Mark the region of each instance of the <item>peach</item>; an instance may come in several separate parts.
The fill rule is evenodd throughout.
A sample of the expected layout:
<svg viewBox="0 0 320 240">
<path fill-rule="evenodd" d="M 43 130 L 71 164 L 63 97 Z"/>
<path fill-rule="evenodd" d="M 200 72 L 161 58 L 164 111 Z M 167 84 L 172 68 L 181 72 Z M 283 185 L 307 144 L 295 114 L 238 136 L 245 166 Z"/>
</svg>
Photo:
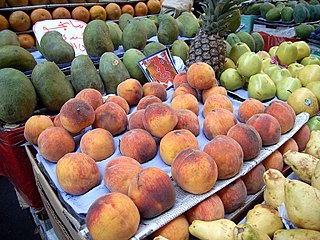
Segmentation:
<svg viewBox="0 0 320 240">
<path fill-rule="evenodd" d="M 95 120 L 93 124 L 92 125 L 93 128 L 103 128 L 107 130 L 114 136 L 119 134 L 125 131 L 127 127 L 127 116 L 125 111 L 117 104 L 113 102 L 106 102 L 95 110 Z"/>
<path fill-rule="evenodd" d="M 204 200 L 193 207 L 191 209 L 187 210 L 185 214 L 187 218 L 189 224 L 191 224 L 194 220 L 211 221 L 221 219 L 225 217 L 225 213 L 223 204 L 220 198 L 217 194 L 213 194 L 213 195 Z"/>
<path fill-rule="evenodd" d="M 142 168 L 141 164 L 134 159 L 130 157 L 122 156 L 114 158 L 108 162 L 104 171 L 104 176 L 103 174 L 104 182 L 105 186 L 112 192 L 120 192 L 127 195 L 128 193 L 128 188 L 132 180 L 142 169 Z"/>
<path fill-rule="evenodd" d="M 199 109 L 199 104 L 197 98 L 192 95 L 192 94 L 187 93 L 185 94 L 176 96 L 176 97 L 172 99 L 171 106 L 174 110 L 182 109 L 186 109 L 190 110 L 196 114 L 197 115 L 198 115 Z"/>
<path fill-rule="evenodd" d="M 210 95 L 215 94 L 219 94 L 227 96 L 227 91 L 224 87 L 220 86 L 218 86 L 214 85 L 214 86 L 208 89 L 203 90 L 201 95 L 202 97 L 202 101 L 204 104 L 206 100 Z"/>
<path fill-rule="evenodd" d="M 257 165 L 247 173 L 243 176 L 241 178 L 243 181 L 245 185 L 247 190 L 247 194 L 254 194 L 261 190 L 264 185 L 263 175 L 265 171 L 265 168 L 263 164 L 261 163 Z"/>
<path fill-rule="evenodd" d="M 153 103 L 162 103 L 161 99 L 153 95 L 147 95 L 140 99 L 140 100 L 137 105 L 137 110 L 145 109 L 147 106 Z"/>
<path fill-rule="evenodd" d="M 193 148 L 198 149 L 199 145 L 197 139 L 189 130 L 182 129 L 180 130 L 174 130 L 168 133 L 161 139 L 160 144 L 160 155 L 162 159 L 166 164 L 171 165 L 174 159 L 177 155 L 179 153 L 183 150 L 187 148 Z"/>
<path fill-rule="evenodd" d="M 281 134 L 283 134 L 289 131 L 294 127 L 296 115 L 293 109 L 288 103 L 277 100 L 274 101 L 272 101 L 266 108 L 264 112 L 270 114 L 276 118 L 280 124 L 281 128 Z"/>
<path fill-rule="evenodd" d="M 181 84 L 179 87 L 178 86 L 175 90 L 172 95 L 172 98 L 174 98 L 179 95 L 182 95 L 187 93 L 191 94 L 196 97 L 197 100 L 198 98 L 198 94 L 197 90 L 193 88 L 187 83 L 185 83 Z"/>
<path fill-rule="evenodd" d="M 102 95 L 98 90 L 91 88 L 87 88 L 80 91 L 80 92 L 76 94 L 75 98 L 83 100 L 93 107 L 94 110 L 98 107 L 102 105 L 103 104 L 103 100 Z"/>
<path fill-rule="evenodd" d="M 131 114 L 128 121 L 128 128 L 129 130 L 136 129 L 144 129 L 143 121 L 142 121 L 145 109 L 141 109 L 141 110 L 136 111 Z"/>
<path fill-rule="evenodd" d="M 113 96 L 108 96 L 105 102 L 113 102 L 119 105 L 126 113 L 127 115 L 130 111 L 130 107 L 128 103 L 123 97 L 119 96 L 115 96 L 111 95 Z"/>
<path fill-rule="evenodd" d="M 176 194 L 174 186 L 168 174 L 159 168 L 153 167 L 147 167 L 142 170 L 134 177 L 129 186 L 128 195 L 133 201 L 138 208 L 140 213 L 141 217 L 146 218 L 152 218 L 157 216 L 170 209 L 174 204 L 176 200 Z"/>
<path fill-rule="evenodd" d="M 206 116 L 203 123 L 203 131 L 206 137 L 210 140 L 217 136 L 218 135 L 226 135 L 229 129 L 233 126 L 238 122 L 235 115 L 233 113 L 226 109 L 222 108 L 218 108 L 214 109 L 206 115 Z"/>
<path fill-rule="evenodd" d="M 207 192 L 212 189 L 215 184 L 217 180 L 218 174 L 218 170 L 217 165 L 212 157 L 206 153 L 200 150 L 188 148 L 179 153 L 175 158 L 171 166 L 171 170 L 172 176 L 175 181 L 179 187 L 188 192 L 194 194 L 202 194 Z"/>
<path fill-rule="evenodd" d="M 162 84 L 158 82 L 148 82 L 143 85 L 143 96 L 153 95 L 159 98 L 163 101 L 165 101 L 167 98 L 167 93 L 166 89 L 163 84 Z"/>
<path fill-rule="evenodd" d="M 123 135 L 119 144 L 119 149 L 122 155 L 127 156 L 133 158 L 139 162 L 139 163 L 143 163 L 153 159 L 157 152 L 157 145 L 154 139 L 150 133 L 143 129 L 132 129 L 134 130 L 130 130 Z"/>
<path fill-rule="evenodd" d="M 217 165 L 218 169 L 218 179 L 227 179 L 233 177 L 238 174 L 243 164 L 243 151 L 239 143 L 232 138 L 224 135 L 218 135 L 212 140 L 207 143 L 204 147 L 203 151 L 212 157 L 215 161 Z"/>
<path fill-rule="evenodd" d="M 298 146 L 298 150 L 301 151 L 305 150 L 307 142 L 309 141 L 311 132 L 310 131 L 310 127 L 309 129 L 308 125 L 304 124 L 293 136 L 292 138 L 295 140 Z"/>
<path fill-rule="evenodd" d="M 174 240 L 188 240 L 189 238 L 189 224 L 186 217 L 182 214 L 177 217 L 168 223 L 151 234 L 150 236 L 154 239 L 158 236 L 165 237 L 163 238 Z"/>
<path fill-rule="evenodd" d="M 100 161 L 107 158 L 113 154 L 115 150 L 115 146 L 114 141 L 112 134 L 108 131 L 102 128 L 98 128 L 90 130 L 83 135 L 80 141 L 80 151 L 88 155 L 96 161 Z"/>
<path fill-rule="evenodd" d="M 271 169 L 275 169 L 279 171 L 282 171 L 284 163 L 283 162 L 283 157 L 281 153 L 277 150 L 273 151 L 268 157 L 263 160 L 262 162 L 263 166 L 264 164 L 265 170 Z"/>
<path fill-rule="evenodd" d="M 215 85 L 218 85 L 218 83 L 215 76 L 215 72 L 212 67 L 208 64 L 203 62 L 197 62 L 195 63 L 194 63 L 188 68 L 187 73 L 187 80 L 190 85 L 194 88 L 200 90 L 208 89 Z"/>
<path fill-rule="evenodd" d="M 40 133 L 38 140 L 38 145 L 39 151 L 42 156 L 49 161 L 54 162 L 56 162 L 62 157 L 66 154 L 74 151 L 75 149 L 75 142 L 74 140 L 68 131 L 63 128 L 59 127 L 56 127 L 52 126 L 54 127 L 49 127 Z"/>
<path fill-rule="evenodd" d="M 54 126 L 63 128 L 63 126 L 60 120 L 60 114 L 61 113 L 57 114 L 54 118 L 53 122 Z M 71 133 L 68 131 L 73 137 L 79 135 L 82 131 L 83 133 L 83 130 L 77 133 Z"/>
<path fill-rule="evenodd" d="M 247 124 L 243 123 L 237 123 L 237 124 L 230 128 L 227 134 L 227 135 L 235 140 L 241 145 L 244 155 L 244 161 L 253 159 L 254 158 L 259 154 L 262 148 L 262 140 L 257 130 L 251 126 Z"/>
<path fill-rule="evenodd" d="M 180 110 L 175 110 L 177 114 L 178 118 L 178 122 L 175 127 L 175 129 L 186 129 L 190 131 L 197 137 L 200 131 L 200 125 L 199 120 L 196 114 L 189 110 L 185 109 L 178 109 Z"/>
<path fill-rule="evenodd" d="M 141 84 L 138 80 L 131 78 L 129 79 L 127 79 L 120 83 L 117 87 L 117 95 L 122 97 L 127 101 L 130 106 L 136 105 L 142 97 L 143 95 L 143 89 Z"/>
<path fill-rule="evenodd" d="M 187 73 L 185 72 L 181 72 L 177 74 L 176 75 L 173 80 L 173 85 L 174 89 L 177 89 L 180 85 L 184 83 L 188 83 L 187 78 Z"/>
<path fill-rule="evenodd" d="M 131 238 L 136 232 L 139 226 L 140 218 L 139 212 L 137 208 L 131 199 L 127 196 L 121 193 L 109 193 L 102 196 L 93 202 L 88 210 L 86 217 L 86 224 L 89 232 L 93 239 L 100 240 L 106 239 L 115 240 L 126 240 Z M 107 231 L 104 229 L 108 229 Z"/>
<path fill-rule="evenodd" d="M 252 98 L 249 98 L 245 100 L 245 101 L 241 103 L 238 109 L 238 118 L 240 122 L 245 123 L 249 118 L 255 114 L 264 112 L 266 107 L 265 106 L 262 102 L 256 99 Z"/>
<path fill-rule="evenodd" d="M 160 138 L 161 138 L 166 134 L 174 129 L 178 121 L 178 118 L 176 113 L 171 107 L 164 103 L 154 103 L 152 104 L 147 106 L 144 113 L 143 119 L 143 124 L 145 129 L 155 137 Z"/>
<path fill-rule="evenodd" d="M 72 133 L 77 133 L 89 126 L 95 121 L 95 115 L 93 107 L 83 100 L 74 98 L 72 98 L 63 104 L 63 105 L 60 110 L 60 120 L 63 127 L 67 130 Z"/>
<path fill-rule="evenodd" d="M 206 100 L 203 107 L 203 115 L 205 118 L 207 114 L 213 110 L 217 108 L 224 108 L 228 110 L 232 113 L 233 113 L 233 105 L 230 99 L 226 96 L 219 94 L 211 94 Z"/>
<path fill-rule="evenodd" d="M 291 150 L 298 151 L 299 148 L 297 143 L 296 142 L 293 138 L 289 138 L 285 143 L 278 148 L 278 150 L 283 156 L 287 151 Z"/>
<path fill-rule="evenodd" d="M 220 198 L 222 201 L 225 209 L 225 213 L 229 213 L 233 212 L 242 206 L 243 206 L 247 197 L 247 192 L 246 187 L 244 183 L 241 179 L 242 178 L 238 178 L 238 179 L 228 185 L 222 189 L 217 193 Z"/>
<path fill-rule="evenodd" d="M 97 165 L 95 161 L 89 156 L 83 153 L 75 152 L 73 153 L 69 153 L 63 156 L 58 162 L 56 166 L 56 174 L 59 184 L 63 190 L 67 193 L 74 195 L 79 195 L 83 194 L 87 192 L 91 189 L 99 184 L 100 180 L 100 173 Z"/>
<path fill-rule="evenodd" d="M 37 145 L 39 134 L 47 128 L 53 126 L 54 126 L 54 124 L 52 120 L 47 116 L 43 115 L 33 115 L 35 116 L 31 116 L 26 122 L 24 128 L 24 136 L 27 141 L 32 144 Z"/>
<path fill-rule="evenodd" d="M 258 113 L 249 118 L 246 123 L 251 126 L 255 128 L 258 132 L 262 140 L 262 144 L 263 146 L 267 146 L 275 144 L 279 142 L 281 135 L 281 128 L 279 123 L 277 119 L 271 115 L 270 114 L 262 113 Z"/>
</svg>

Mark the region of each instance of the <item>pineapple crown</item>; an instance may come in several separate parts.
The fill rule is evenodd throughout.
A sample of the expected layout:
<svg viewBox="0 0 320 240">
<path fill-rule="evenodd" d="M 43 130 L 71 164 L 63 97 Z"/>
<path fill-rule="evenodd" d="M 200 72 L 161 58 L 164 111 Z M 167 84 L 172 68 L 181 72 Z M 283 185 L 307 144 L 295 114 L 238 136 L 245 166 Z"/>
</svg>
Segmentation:
<svg viewBox="0 0 320 240">
<path fill-rule="evenodd" d="M 235 17 L 234 12 L 239 10 L 241 6 L 241 3 L 246 0 L 204 0 L 204 2 L 198 3 L 202 5 L 201 6 L 204 13 L 200 15 L 201 29 L 202 31 L 208 34 L 218 34 L 223 37 L 227 35 L 230 31 L 229 27 L 229 23 Z"/>
</svg>

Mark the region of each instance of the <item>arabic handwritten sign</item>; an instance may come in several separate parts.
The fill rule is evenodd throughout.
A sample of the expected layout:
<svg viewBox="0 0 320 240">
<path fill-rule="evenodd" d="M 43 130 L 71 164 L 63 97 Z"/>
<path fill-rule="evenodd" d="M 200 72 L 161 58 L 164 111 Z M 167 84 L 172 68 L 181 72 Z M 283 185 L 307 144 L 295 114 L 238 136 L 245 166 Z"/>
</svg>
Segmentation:
<svg viewBox="0 0 320 240">
<path fill-rule="evenodd" d="M 170 52 L 166 47 L 166 49 L 158 52 L 152 55 L 142 59 L 138 62 L 139 67 L 140 67 L 149 81 L 154 82 L 158 82 L 162 84 L 167 88 L 171 86 L 173 84 L 173 80 L 177 73 L 177 71 L 174 66 L 173 61 L 170 54 Z"/>
<path fill-rule="evenodd" d="M 40 41 L 43 35 L 48 31 L 57 31 L 61 33 L 65 41 L 66 41 L 74 48 L 75 52 L 75 56 L 77 56 L 81 54 L 87 54 L 84 46 L 83 39 L 83 32 L 86 26 L 86 23 L 78 20 L 72 19 L 57 19 L 53 20 L 48 20 L 36 22 L 33 26 L 33 31 L 40 45 Z"/>
</svg>

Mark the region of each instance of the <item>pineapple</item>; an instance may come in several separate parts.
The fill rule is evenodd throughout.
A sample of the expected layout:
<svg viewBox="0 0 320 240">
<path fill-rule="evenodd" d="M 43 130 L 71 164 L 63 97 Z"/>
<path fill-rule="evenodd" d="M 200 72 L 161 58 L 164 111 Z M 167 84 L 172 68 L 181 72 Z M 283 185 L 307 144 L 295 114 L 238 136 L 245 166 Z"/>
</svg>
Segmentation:
<svg viewBox="0 0 320 240">
<path fill-rule="evenodd" d="M 214 70 L 218 77 L 222 72 L 226 56 L 226 45 L 224 41 L 224 37 L 230 32 L 230 22 L 233 21 L 235 16 L 234 11 L 238 11 L 240 4 L 244 0 L 205 0 L 202 6 L 204 14 L 200 15 L 201 28 L 200 32 L 191 43 L 187 61 L 186 63 L 187 67 L 196 62 L 204 62 L 210 65 Z"/>
</svg>

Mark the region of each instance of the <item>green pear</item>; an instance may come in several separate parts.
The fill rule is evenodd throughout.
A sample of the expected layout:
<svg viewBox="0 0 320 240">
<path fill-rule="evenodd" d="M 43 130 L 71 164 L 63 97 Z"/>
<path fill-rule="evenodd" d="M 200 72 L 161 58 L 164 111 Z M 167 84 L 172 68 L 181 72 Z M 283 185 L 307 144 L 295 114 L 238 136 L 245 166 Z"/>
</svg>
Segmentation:
<svg viewBox="0 0 320 240">
<path fill-rule="evenodd" d="M 224 70 L 229 69 L 227 68 L 231 68 L 235 69 L 236 67 L 235 63 L 229 58 L 227 57 L 226 56 L 224 66 Z"/>
<path fill-rule="evenodd" d="M 299 78 L 301 82 L 304 87 L 309 83 L 313 81 L 319 81 L 320 75 L 320 66 L 316 64 L 310 64 L 312 65 L 307 65 L 299 72 L 298 77 Z"/>
<path fill-rule="evenodd" d="M 295 90 L 302 87 L 300 80 L 298 78 L 288 77 L 287 77 L 276 84 L 276 95 L 280 100 L 287 101 L 289 95 Z"/>
<path fill-rule="evenodd" d="M 298 52 L 297 61 L 299 61 L 304 58 L 309 56 L 310 54 L 310 48 L 308 44 L 304 41 L 297 41 L 292 44 L 297 47 Z"/>
<path fill-rule="evenodd" d="M 297 77 L 299 72 L 304 68 L 304 65 L 297 63 L 294 63 L 290 64 L 287 68 L 291 74 L 292 77 Z"/>
<path fill-rule="evenodd" d="M 276 53 L 278 46 L 274 46 L 270 48 L 268 52 L 270 56 L 270 57 L 274 57 L 276 54 Z"/>
<path fill-rule="evenodd" d="M 254 75 L 250 77 L 248 85 L 248 94 L 250 98 L 254 98 L 259 100 L 262 101 L 268 100 L 274 97 L 275 97 L 276 91 L 276 87 L 274 83 L 268 75 L 264 73 L 260 73 Z"/>
<path fill-rule="evenodd" d="M 270 58 L 270 54 L 268 52 L 264 51 L 259 51 L 256 53 L 260 58 L 264 59 L 265 58 Z"/>
<path fill-rule="evenodd" d="M 228 90 L 235 90 L 241 88 L 242 88 L 243 84 L 241 76 L 237 70 L 233 68 L 229 68 L 225 70 L 221 73 L 220 80 L 221 86 L 225 87 Z"/>
<path fill-rule="evenodd" d="M 298 51 L 296 46 L 291 42 L 287 41 L 288 42 L 282 42 L 279 46 L 276 51 L 276 56 L 281 65 L 285 66 L 290 64 L 296 62 L 298 55 Z"/>
<path fill-rule="evenodd" d="M 282 68 L 281 69 L 277 69 L 273 71 L 270 75 L 270 77 L 275 84 L 276 86 L 277 84 L 277 83 L 283 80 L 288 77 L 291 77 L 291 75 L 288 69 Z"/>
<path fill-rule="evenodd" d="M 313 56 L 310 56 L 303 58 L 300 63 L 305 66 L 308 65 L 315 64 L 320 65 L 320 61 L 317 57 Z"/>
<path fill-rule="evenodd" d="M 270 76 L 272 72 L 278 69 L 280 70 L 281 69 L 280 66 L 279 66 L 275 64 L 270 64 L 266 66 L 263 70 L 263 72 L 269 76 Z"/>
<path fill-rule="evenodd" d="M 234 44 L 231 49 L 229 54 L 229 58 L 233 60 L 234 63 L 238 63 L 237 62 L 241 55 L 242 55 L 246 52 L 251 52 L 251 51 L 247 44 L 240 42 L 235 44 Z"/>
<path fill-rule="evenodd" d="M 297 115 L 303 112 L 309 113 L 311 117 L 312 116 L 316 115 L 319 109 L 319 106 L 317 98 L 311 90 L 305 87 L 301 87 L 293 91 L 289 96 L 287 100 L 287 102 L 294 110 L 296 114 Z"/>
<path fill-rule="evenodd" d="M 262 58 L 262 72 L 266 67 L 267 66 L 271 64 L 271 58 L 269 57 L 265 57 L 267 58 Z"/>
<path fill-rule="evenodd" d="M 257 55 L 253 52 L 246 52 L 238 59 L 237 64 L 237 71 L 238 71 L 240 75 L 247 77 L 251 77 L 251 76 L 261 72 L 262 68 L 262 59 Z"/>
<path fill-rule="evenodd" d="M 320 102 L 320 81 L 315 81 L 308 83 L 306 86 L 306 88 L 310 89 L 315 95 L 317 97 L 319 104 Z"/>
</svg>

